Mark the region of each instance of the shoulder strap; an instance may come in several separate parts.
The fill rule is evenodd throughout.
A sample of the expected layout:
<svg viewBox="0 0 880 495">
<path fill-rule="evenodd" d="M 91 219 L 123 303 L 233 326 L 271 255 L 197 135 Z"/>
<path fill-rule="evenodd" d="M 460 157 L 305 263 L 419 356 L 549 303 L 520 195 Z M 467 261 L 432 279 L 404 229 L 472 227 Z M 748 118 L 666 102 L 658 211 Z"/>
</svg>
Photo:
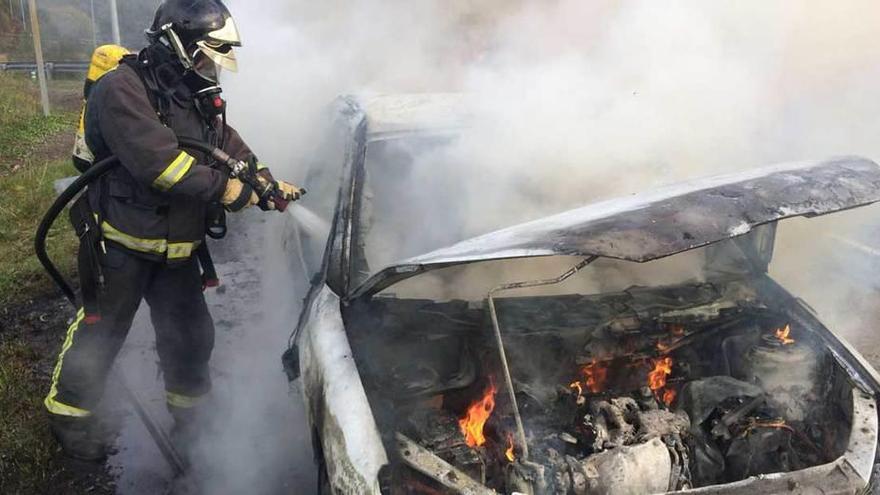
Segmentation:
<svg viewBox="0 0 880 495">
<path fill-rule="evenodd" d="M 120 61 L 120 65 L 125 65 L 131 68 L 140 78 L 146 90 L 148 98 L 154 110 L 162 123 L 168 125 L 165 115 L 162 109 L 159 96 L 161 92 L 158 85 L 152 77 L 148 77 L 147 68 L 143 65 L 135 54 L 131 54 L 123 57 Z"/>
</svg>

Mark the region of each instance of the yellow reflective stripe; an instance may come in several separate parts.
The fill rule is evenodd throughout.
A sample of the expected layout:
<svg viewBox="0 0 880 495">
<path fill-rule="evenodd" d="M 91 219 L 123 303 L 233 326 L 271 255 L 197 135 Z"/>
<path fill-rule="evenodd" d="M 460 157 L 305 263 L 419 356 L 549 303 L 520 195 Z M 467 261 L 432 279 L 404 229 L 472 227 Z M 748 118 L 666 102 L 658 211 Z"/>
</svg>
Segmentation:
<svg viewBox="0 0 880 495">
<path fill-rule="evenodd" d="M 184 408 L 194 408 L 204 400 L 205 396 L 193 397 L 175 393 L 166 391 L 166 399 L 168 404 L 175 407 Z"/>
<path fill-rule="evenodd" d="M 102 224 L 102 231 L 106 239 L 116 242 L 129 249 L 140 252 L 161 255 L 167 254 L 167 258 L 175 260 L 189 258 L 195 250 L 201 243 L 201 241 L 169 243 L 164 239 L 148 239 L 135 237 L 120 231 L 105 221 Z"/>
<path fill-rule="evenodd" d="M 102 230 L 106 238 L 122 245 L 128 248 L 136 251 L 161 255 L 167 251 L 167 241 L 164 239 L 148 239 L 133 237 L 118 230 L 105 221 L 102 224 Z"/>
<path fill-rule="evenodd" d="M 256 166 L 258 171 L 263 170 L 268 168 L 269 167 L 265 165 L 259 162 L 258 162 Z"/>
<path fill-rule="evenodd" d="M 185 164 L 176 174 L 173 179 L 174 184 L 178 183 L 183 177 L 191 168 L 195 161 L 195 157 L 190 157 Z"/>
<path fill-rule="evenodd" d="M 54 395 L 49 395 L 44 401 L 45 406 L 50 413 L 63 416 L 76 417 L 84 418 L 90 416 L 92 412 L 62 403 L 54 398 Z"/>
<path fill-rule="evenodd" d="M 91 415 L 90 411 L 74 407 L 60 402 L 55 399 L 58 393 L 57 388 L 65 354 L 69 350 L 73 343 L 74 336 L 85 316 L 84 309 L 80 309 L 75 320 L 69 328 L 52 376 L 50 391 L 44 401 L 44 404 L 48 411 L 54 414 L 76 417 L 86 417 Z"/>
<path fill-rule="evenodd" d="M 190 257 L 193 251 L 199 243 L 197 242 L 187 242 L 185 243 L 172 243 L 168 244 L 168 248 L 167 255 L 168 259 L 181 259 Z"/>
<path fill-rule="evenodd" d="M 78 132 L 80 134 L 85 134 L 85 119 L 86 107 L 86 103 L 84 100 L 82 107 L 81 113 L 79 121 Z"/>
<path fill-rule="evenodd" d="M 191 168 L 196 159 L 184 151 L 181 151 L 180 153 L 153 183 L 154 187 L 163 191 L 167 191 L 177 184 Z"/>
</svg>

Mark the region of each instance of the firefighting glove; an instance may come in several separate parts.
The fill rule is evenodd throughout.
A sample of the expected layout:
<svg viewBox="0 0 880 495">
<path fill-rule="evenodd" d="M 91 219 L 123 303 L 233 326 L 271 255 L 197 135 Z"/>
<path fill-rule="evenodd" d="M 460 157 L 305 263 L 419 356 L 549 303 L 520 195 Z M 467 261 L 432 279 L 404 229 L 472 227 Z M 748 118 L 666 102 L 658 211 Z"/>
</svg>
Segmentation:
<svg viewBox="0 0 880 495">
<path fill-rule="evenodd" d="M 285 204 L 298 200 L 307 193 L 305 190 L 285 182 L 276 180 L 268 167 L 261 165 L 256 157 L 252 156 L 248 161 L 251 170 L 264 187 L 271 188 L 276 191 L 271 197 L 268 196 L 261 198 L 258 204 L 263 211 L 268 211 L 277 210 L 278 206 L 273 201 L 275 198 L 283 200 Z"/>
<path fill-rule="evenodd" d="M 298 200 L 305 194 L 305 190 L 283 181 L 275 181 L 268 169 L 263 169 L 258 174 L 258 180 L 267 185 L 273 185 L 276 192 L 274 196 L 279 196 L 286 204 Z M 266 197 L 260 199 L 259 206 L 264 211 L 269 211 L 276 210 L 277 206 L 273 201 L 273 197 Z"/>
<path fill-rule="evenodd" d="M 305 190 L 294 185 L 283 181 L 277 181 L 277 187 L 285 201 L 291 202 L 299 200 L 302 196 L 306 194 Z"/>
<path fill-rule="evenodd" d="M 306 193 L 304 189 L 297 188 L 291 184 L 281 181 L 274 181 L 274 188 L 275 192 L 272 196 L 261 199 L 259 203 L 260 208 L 264 211 L 271 211 L 279 209 L 275 203 L 278 199 L 283 200 L 284 204 L 283 209 L 288 204 L 301 198 Z"/>
<path fill-rule="evenodd" d="M 236 212 L 248 207 L 252 206 L 258 203 L 259 199 L 251 186 L 242 182 L 236 178 L 229 178 L 225 191 L 222 197 L 221 202 L 230 212 Z"/>
</svg>

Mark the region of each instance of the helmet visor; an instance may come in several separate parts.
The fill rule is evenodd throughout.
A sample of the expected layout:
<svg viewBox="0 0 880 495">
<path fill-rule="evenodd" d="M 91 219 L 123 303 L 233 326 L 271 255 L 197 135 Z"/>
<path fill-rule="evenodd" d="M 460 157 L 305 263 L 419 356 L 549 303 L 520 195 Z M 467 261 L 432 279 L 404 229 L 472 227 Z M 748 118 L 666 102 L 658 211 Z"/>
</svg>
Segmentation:
<svg viewBox="0 0 880 495">
<path fill-rule="evenodd" d="M 217 30 L 207 33 L 206 38 L 211 41 L 223 44 L 228 44 L 232 46 L 241 46 L 241 39 L 236 24 L 232 17 L 227 17 L 225 20 L 224 26 Z"/>
<path fill-rule="evenodd" d="M 200 55 L 206 57 L 220 68 L 234 72 L 238 71 L 237 61 L 232 46 L 225 43 L 217 43 L 210 41 L 205 40 L 196 42 L 198 47 L 194 56 L 194 63 L 198 66 Z"/>
<path fill-rule="evenodd" d="M 193 56 L 193 71 L 202 78 L 214 84 L 219 84 L 219 77 L 222 69 L 210 58 L 206 54 L 200 50 L 197 50 Z"/>
</svg>

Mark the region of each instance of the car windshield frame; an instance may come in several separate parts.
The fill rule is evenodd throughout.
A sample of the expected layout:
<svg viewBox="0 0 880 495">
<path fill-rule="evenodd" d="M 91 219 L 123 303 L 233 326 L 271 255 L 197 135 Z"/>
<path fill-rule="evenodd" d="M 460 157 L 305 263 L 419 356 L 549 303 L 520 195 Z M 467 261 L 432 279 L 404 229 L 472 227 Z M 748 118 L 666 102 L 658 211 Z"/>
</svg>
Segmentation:
<svg viewBox="0 0 880 495">
<path fill-rule="evenodd" d="M 371 265 L 363 250 L 369 247 L 369 233 L 365 231 L 364 209 L 368 201 L 371 176 L 369 155 L 370 157 L 371 146 L 382 146 L 411 139 L 424 140 L 434 140 L 439 142 L 454 140 L 462 131 L 463 127 L 440 127 L 436 128 L 389 132 L 367 136 L 357 159 L 352 187 L 352 204 L 348 224 L 350 229 L 348 247 L 347 266 L 349 292 L 354 290 L 383 269 L 387 264 L 400 258 L 395 258 L 379 265 Z M 448 245 L 448 243 L 437 244 L 438 248 Z M 372 268 L 368 273 L 364 268 Z M 413 254 L 420 254 L 427 251 L 421 251 Z"/>
</svg>

